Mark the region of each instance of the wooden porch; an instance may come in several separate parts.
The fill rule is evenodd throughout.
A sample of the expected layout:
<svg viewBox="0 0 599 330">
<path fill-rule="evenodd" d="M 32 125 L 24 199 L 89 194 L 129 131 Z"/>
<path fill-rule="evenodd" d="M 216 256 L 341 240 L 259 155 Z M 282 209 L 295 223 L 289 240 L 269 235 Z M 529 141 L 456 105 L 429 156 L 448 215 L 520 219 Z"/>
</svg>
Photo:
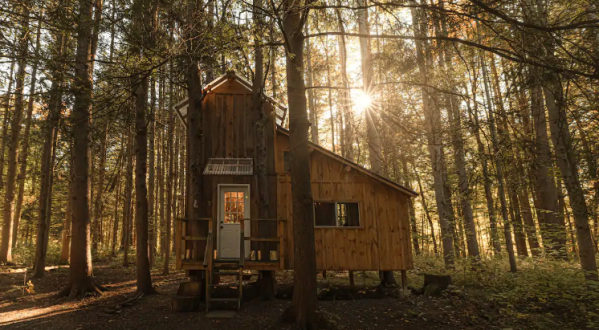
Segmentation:
<svg viewBox="0 0 599 330">
<path fill-rule="evenodd" d="M 236 262 L 243 270 L 272 271 L 285 269 L 285 261 L 286 219 L 256 219 L 246 218 L 239 222 L 240 230 L 239 246 L 240 250 L 240 259 L 219 259 L 216 244 L 217 240 L 215 226 L 217 222 L 212 218 L 176 218 L 175 233 L 176 267 L 183 270 L 205 270 L 209 272 L 213 269 Z M 253 227 L 257 227 L 260 222 L 276 223 L 276 234 L 264 237 L 258 236 L 245 236 L 246 221 Z M 207 223 L 208 231 L 207 236 L 193 236 L 189 234 L 190 222 Z M 265 243 L 270 243 L 276 246 L 275 250 L 265 251 Z M 249 242 L 251 249 L 248 258 L 244 242 Z M 204 250 L 200 255 L 199 250 Z M 205 244 L 205 248 L 200 247 Z"/>
</svg>

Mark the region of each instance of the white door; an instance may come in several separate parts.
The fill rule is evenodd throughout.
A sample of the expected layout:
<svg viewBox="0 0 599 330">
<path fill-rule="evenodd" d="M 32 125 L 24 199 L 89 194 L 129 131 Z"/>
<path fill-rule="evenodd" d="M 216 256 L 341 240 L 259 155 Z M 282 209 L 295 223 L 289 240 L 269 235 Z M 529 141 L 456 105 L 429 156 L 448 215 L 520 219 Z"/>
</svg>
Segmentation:
<svg viewBox="0 0 599 330">
<path fill-rule="evenodd" d="M 218 249 L 217 254 L 219 259 L 239 259 L 240 255 L 240 220 L 250 218 L 250 198 L 249 185 L 238 185 L 234 186 L 228 185 L 223 185 L 219 187 L 219 216 L 218 239 Z M 250 238 L 250 230 L 249 221 L 246 220 L 244 224 L 244 235 Z M 250 241 L 245 242 L 245 252 L 247 258 L 250 253 Z"/>
</svg>

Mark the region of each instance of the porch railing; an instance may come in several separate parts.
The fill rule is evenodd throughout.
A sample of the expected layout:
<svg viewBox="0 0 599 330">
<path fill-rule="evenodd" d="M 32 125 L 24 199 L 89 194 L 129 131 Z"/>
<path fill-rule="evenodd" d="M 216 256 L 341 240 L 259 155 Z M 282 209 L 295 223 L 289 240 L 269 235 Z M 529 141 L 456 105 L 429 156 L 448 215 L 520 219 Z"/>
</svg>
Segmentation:
<svg viewBox="0 0 599 330">
<path fill-rule="evenodd" d="M 276 219 L 258 218 L 254 219 L 250 218 L 244 218 L 240 223 L 241 234 L 240 235 L 241 239 L 240 240 L 240 262 L 245 264 L 245 241 L 254 242 L 271 242 L 276 243 L 277 248 L 276 250 L 277 260 L 279 264 L 279 269 L 284 269 L 284 246 L 285 228 L 286 219 Z M 253 236 L 245 237 L 245 221 L 249 221 L 251 226 L 252 221 L 259 222 L 276 222 L 276 237 L 264 238 L 266 237 L 259 237 Z M 254 260 L 247 260 L 250 262 L 254 262 Z"/>
</svg>

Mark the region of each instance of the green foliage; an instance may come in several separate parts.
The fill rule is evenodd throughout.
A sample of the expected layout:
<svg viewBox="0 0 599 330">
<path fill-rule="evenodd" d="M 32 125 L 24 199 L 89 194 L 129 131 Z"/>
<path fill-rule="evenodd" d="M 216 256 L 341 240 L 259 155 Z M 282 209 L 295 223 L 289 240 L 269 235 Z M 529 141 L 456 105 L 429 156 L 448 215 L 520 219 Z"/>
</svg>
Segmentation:
<svg viewBox="0 0 599 330">
<path fill-rule="evenodd" d="M 538 329 L 582 329 L 586 328 L 595 329 L 599 328 L 599 283 L 586 280 L 577 260 L 571 262 L 542 259 L 534 260 L 529 258 L 519 260 L 519 272 L 514 274 L 509 272 L 505 258 L 493 258 L 481 262 L 479 267 L 473 270 L 467 261 L 457 264 L 455 270 L 445 272 L 452 275 L 453 284 L 462 291 L 468 299 L 481 300 L 480 305 L 487 305 L 506 317 L 501 322 L 515 323 L 505 325 Z M 417 256 L 415 262 L 417 273 L 437 273 L 444 268 L 442 258 Z M 412 283 L 422 284 L 422 276 L 418 276 Z"/>
<path fill-rule="evenodd" d="M 19 244 L 16 249 L 13 250 L 13 260 L 16 264 L 25 266 L 29 267 L 33 267 L 35 258 L 36 249 L 35 245 Z M 57 265 L 61 264 L 60 260 L 60 256 L 61 250 L 60 241 L 51 240 L 48 245 L 48 249 L 46 259 L 46 265 Z"/>
</svg>

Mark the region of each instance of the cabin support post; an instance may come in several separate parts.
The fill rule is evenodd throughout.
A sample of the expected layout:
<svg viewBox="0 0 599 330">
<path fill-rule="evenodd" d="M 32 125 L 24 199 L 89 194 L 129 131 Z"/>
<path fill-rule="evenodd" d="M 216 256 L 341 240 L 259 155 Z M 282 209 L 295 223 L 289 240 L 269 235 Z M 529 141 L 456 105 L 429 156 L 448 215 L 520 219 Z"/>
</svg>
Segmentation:
<svg viewBox="0 0 599 330">
<path fill-rule="evenodd" d="M 402 290 L 407 290 L 407 271 L 405 270 L 401 270 L 401 280 Z"/>
<path fill-rule="evenodd" d="M 354 277 L 354 272 L 350 270 L 349 272 L 349 276 L 350 286 L 353 287 L 355 286 Z"/>
</svg>

